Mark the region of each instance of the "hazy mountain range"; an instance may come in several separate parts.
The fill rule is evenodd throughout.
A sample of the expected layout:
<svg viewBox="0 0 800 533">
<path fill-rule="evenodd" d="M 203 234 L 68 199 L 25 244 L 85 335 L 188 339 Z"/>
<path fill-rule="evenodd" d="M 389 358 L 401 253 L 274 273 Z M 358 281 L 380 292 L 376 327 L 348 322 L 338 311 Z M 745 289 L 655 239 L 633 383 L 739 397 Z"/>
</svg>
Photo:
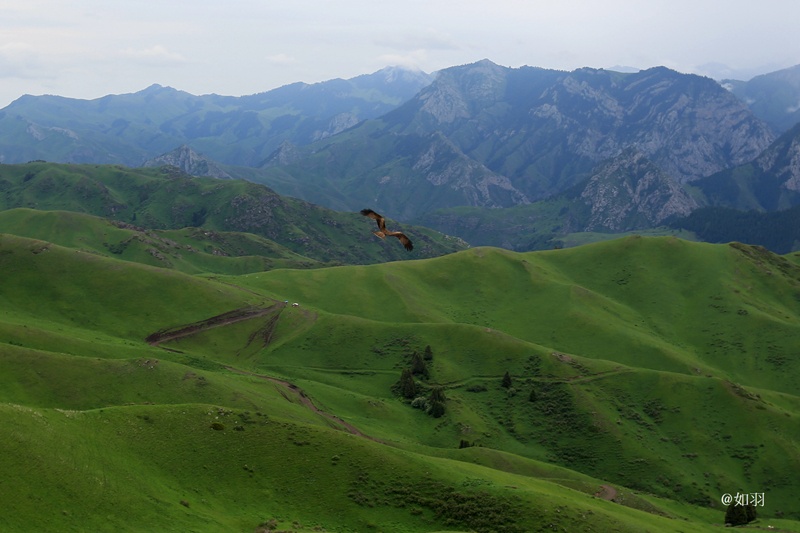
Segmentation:
<svg viewBox="0 0 800 533">
<path fill-rule="evenodd" d="M 137 93 L 85 101 L 49 96 L 20 98 L 0 112 L 0 160 L 9 163 L 40 159 L 51 161 L 122 164 L 131 166 L 171 164 L 193 175 L 245 178 L 329 208 L 351 211 L 369 205 L 400 220 L 423 223 L 479 244 L 501 245 L 515 249 L 550 246 L 569 233 L 587 231 L 616 232 L 654 228 L 710 206 L 765 211 L 793 208 L 800 200 L 797 130 L 791 128 L 800 120 L 800 66 L 742 81 L 719 81 L 658 67 L 633 73 L 585 68 L 570 72 L 529 67 L 507 68 L 485 61 L 449 68 L 432 75 L 390 67 L 370 75 L 309 85 L 299 83 L 248 97 L 198 96 L 155 85 Z M 533 238 L 493 231 L 488 241 L 474 231 L 476 218 L 491 218 L 502 228 L 524 227 Z M 559 204 L 557 212 L 539 204 Z M 482 210 L 509 207 L 498 214 Z M 463 209 L 479 207 L 465 218 Z"/>
</svg>

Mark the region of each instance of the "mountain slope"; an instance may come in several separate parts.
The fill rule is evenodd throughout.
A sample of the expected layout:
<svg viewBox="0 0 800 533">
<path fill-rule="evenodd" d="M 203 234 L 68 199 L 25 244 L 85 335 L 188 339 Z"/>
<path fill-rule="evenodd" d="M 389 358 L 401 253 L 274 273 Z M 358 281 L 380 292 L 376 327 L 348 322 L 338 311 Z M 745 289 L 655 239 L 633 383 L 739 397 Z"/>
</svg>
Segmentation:
<svg viewBox="0 0 800 533">
<path fill-rule="evenodd" d="M 800 266 L 748 246 L 694 244 L 674 239 L 628 239 L 567 250 L 520 254 L 484 247 L 429 260 L 302 271 L 283 270 L 213 279 L 203 279 L 5 235 L 0 240 L 2 312 L 0 316 L 0 420 L 7 429 L 0 461 L 8 475 L 0 490 L 13 503 L 0 522 L 9 531 L 52 527 L 165 527 L 249 531 L 269 521 L 299 530 L 346 529 L 529 531 L 555 526 L 573 530 L 708 530 L 721 522 L 720 494 L 766 490 L 765 506 L 758 509 L 762 524 L 796 531 L 797 454 L 800 438 L 796 348 L 800 332 Z M 395 396 L 393 386 L 413 355 L 432 347 L 427 376 L 415 378 L 424 396 L 431 387 L 444 387 L 446 412 L 436 419 Z M 283 306 L 289 296 L 301 306 Z"/>
<path fill-rule="evenodd" d="M 772 141 L 775 135 L 739 100 L 712 80 L 660 68 L 629 74 L 590 69 L 563 72 L 526 67 L 507 69 L 486 61 L 440 71 L 435 81 L 401 106 L 383 116 L 315 145 L 298 148 L 291 159 L 275 160 L 262 181 L 284 191 L 290 175 L 298 184 L 323 181 L 354 203 L 373 202 L 379 208 L 397 208 L 395 198 L 406 198 L 406 218 L 415 218 L 435 208 L 453 207 L 457 201 L 466 206 L 509 207 L 556 195 L 588 179 L 598 164 L 631 148 L 639 151 L 676 183 L 686 183 L 756 158 Z M 476 171 L 451 172 L 453 153 L 464 154 Z M 465 190 L 481 190 L 485 194 L 455 194 Z M 420 187 L 420 193 L 409 197 L 411 187 Z"/>
<path fill-rule="evenodd" d="M 629 149 L 595 167 L 589 179 L 564 193 L 540 202 L 499 210 L 475 208 L 439 209 L 416 218 L 414 222 L 460 237 L 476 245 L 500 246 L 514 250 L 546 249 L 571 240 L 576 232 L 667 231 L 662 226 L 693 231 L 697 239 L 715 243 L 737 241 L 764 246 L 777 253 L 787 253 L 796 249 L 798 237 L 794 223 L 796 207 L 800 201 L 797 185 L 800 181 L 800 129 L 796 126 L 782 135 L 754 160 L 681 186 L 648 158 L 635 149 Z M 581 243 L 597 238 L 613 238 L 614 233 L 576 236 Z"/>
<path fill-rule="evenodd" d="M 694 396 L 709 387 L 708 379 L 633 372 L 600 361 L 559 353 L 469 324 L 472 308 L 461 306 L 461 279 L 444 280 L 481 257 L 491 273 L 513 274 L 528 267 L 514 254 L 484 249 L 439 260 L 416 262 L 408 273 L 400 264 L 308 272 L 312 286 L 330 275 L 362 280 L 341 303 L 352 310 L 356 299 L 383 277 L 396 278 L 407 289 L 410 271 L 438 272 L 440 289 L 451 296 L 451 308 L 416 292 L 418 303 L 434 304 L 429 311 L 406 304 L 405 316 L 460 316 L 459 323 L 396 322 L 403 306 L 392 293 L 377 292 L 389 304 L 385 323 L 326 312 L 343 287 L 320 285 L 319 307 L 287 307 L 255 291 L 278 286 L 260 276 L 211 280 L 95 256 L 30 239 L 0 237 L 0 264 L 8 282 L 1 285 L 0 420 L 6 429 L 0 461 L 7 475 L 0 491 L 10 504 L 0 519 L 4 531 L 65 528 L 201 529 L 205 531 L 252 531 L 256 528 L 345 529 L 532 531 L 554 526 L 576 531 L 706 530 L 723 512 L 638 493 L 621 485 L 602 490 L 609 481 L 579 473 L 588 466 L 589 443 L 582 444 L 568 427 L 584 432 L 591 423 L 584 411 L 601 405 L 592 456 L 601 458 L 611 450 L 603 429 L 606 416 L 620 417 L 621 460 L 648 455 L 633 442 L 674 435 L 666 464 L 655 469 L 684 481 L 686 474 L 674 469 L 682 446 L 700 443 L 693 434 L 680 443 L 682 417 L 673 403 L 655 404 L 643 411 L 663 421 L 648 430 L 636 405 L 644 385 L 656 399 L 672 386 L 681 386 L 688 401 L 705 401 L 710 413 L 725 405 L 725 414 L 756 409 L 715 378 L 711 393 Z M 389 386 L 411 349 L 429 340 L 434 347 L 431 381 L 467 376 L 471 385 L 485 384 L 485 392 L 466 392 L 460 380 L 447 385 L 448 415 L 436 420 L 394 399 Z M 791 396 L 762 392 L 765 408 L 749 433 L 772 447 L 778 426 L 787 447 L 796 441 L 794 425 L 783 414 L 797 411 Z M 725 469 L 740 461 L 714 455 L 682 461 L 709 470 L 711 482 L 727 481 Z M 783 476 L 777 476 L 762 521 L 789 528 L 794 522 L 768 518 L 785 505 Z M 203 320 L 231 310 L 255 307 L 271 308 L 276 314 L 222 323 Z M 191 323 L 202 326 L 157 346 L 145 342 L 146 334 Z M 778 467 L 792 456 L 765 454 L 752 462 L 756 481 L 762 466 Z M 520 393 L 514 397 L 495 384 L 504 368 L 511 368 Z M 735 454 L 747 441 L 736 435 L 718 451 Z M 539 389 L 538 405 L 521 393 L 530 384 Z M 547 450 L 561 450 L 545 462 L 518 455 L 547 455 Z M 457 450 L 458 437 L 484 445 Z M 545 441 L 527 440 L 541 423 Z M 611 489 L 618 504 L 595 496 Z M 606 394 L 637 395 L 614 403 Z M 253 335 L 271 324 L 270 339 Z M 643 469 L 636 467 L 624 479 L 633 482 Z M 591 408 L 583 403 L 593 397 L 606 399 Z M 693 499 L 703 492 L 692 487 L 683 497 Z M 672 498 L 676 485 L 659 491 Z M 620 469 L 618 463 L 589 470 Z M 649 488 L 647 474 L 636 483 Z M 533 254 L 522 257 L 542 267 Z M 547 463 L 571 464 L 572 470 Z"/>
<path fill-rule="evenodd" d="M 133 169 L 111 166 L 30 163 L 23 165 L 3 165 L 0 169 L 0 209 L 27 208 L 75 211 L 113 219 L 150 229 L 175 229 L 199 227 L 216 232 L 241 232 L 252 233 L 273 241 L 300 255 L 322 262 L 356 263 L 409 258 L 409 253 L 395 243 L 377 240 L 372 234 L 374 224 L 357 213 L 338 213 L 292 198 L 282 197 L 264 186 L 239 180 L 223 180 L 191 177 L 172 167 Z M 424 228 L 404 227 L 416 245 L 411 257 L 426 257 L 465 248 L 467 244 Z"/>
<path fill-rule="evenodd" d="M 199 154 L 186 145 L 182 145 L 173 151 L 145 161 L 142 167 L 158 167 L 168 165 L 175 166 L 188 175 L 199 176 L 206 176 L 224 179 L 229 179 L 233 177 L 211 160 Z"/>
<path fill-rule="evenodd" d="M 778 71 L 757 76 L 746 82 L 735 80 L 722 80 L 722 85 L 730 90 L 750 107 L 754 114 L 772 126 L 779 133 L 784 133 L 800 121 L 800 65 Z"/>
<path fill-rule="evenodd" d="M 798 373 L 795 347 L 800 334 L 800 312 L 797 301 L 800 271 L 784 259 L 750 246 L 690 244 L 677 239 L 628 239 L 567 250 L 521 254 L 481 248 L 429 261 L 333 270 L 253 274 L 238 280 L 278 298 L 286 293 L 317 313 L 300 335 L 279 330 L 267 357 L 254 361 L 264 373 L 280 372 L 303 378 L 307 390 L 367 432 L 380 433 L 408 443 L 402 428 L 416 420 L 387 397 L 410 353 L 430 344 L 434 354 L 427 383 L 445 385 L 451 411 L 449 429 L 419 429 L 415 439 L 429 446 L 446 446 L 461 439 L 566 466 L 637 490 L 712 506 L 717 493 L 732 485 L 764 484 L 781 509 L 791 508 L 791 477 L 778 473 L 794 471 L 797 446 L 800 428 L 796 423 Z M 514 394 L 508 393 L 499 385 L 504 371 L 511 372 Z M 177 349 L 200 349 L 208 338 L 174 344 Z M 528 403 L 531 389 L 546 403 Z M 785 428 L 779 437 L 768 427 L 775 422 Z M 346 277 L 350 284 L 346 295 L 338 288 Z M 764 452 L 758 455 L 748 452 L 754 444 Z"/>
<path fill-rule="evenodd" d="M 49 242 L 124 260 L 166 268 L 173 268 L 189 274 L 206 273 L 238 274 L 280 268 L 315 268 L 325 264 L 297 254 L 276 243 L 252 234 L 214 231 L 198 228 L 187 228 L 176 230 L 150 230 L 127 223 L 69 211 L 42 211 L 20 208 L 0 212 L 0 232 Z"/>
<path fill-rule="evenodd" d="M 788 208 L 800 204 L 800 123 L 781 136 L 753 161 L 717 173 L 693 184 L 703 192 L 709 205 L 719 207 L 727 207 L 744 210 L 775 211 Z"/>
</svg>

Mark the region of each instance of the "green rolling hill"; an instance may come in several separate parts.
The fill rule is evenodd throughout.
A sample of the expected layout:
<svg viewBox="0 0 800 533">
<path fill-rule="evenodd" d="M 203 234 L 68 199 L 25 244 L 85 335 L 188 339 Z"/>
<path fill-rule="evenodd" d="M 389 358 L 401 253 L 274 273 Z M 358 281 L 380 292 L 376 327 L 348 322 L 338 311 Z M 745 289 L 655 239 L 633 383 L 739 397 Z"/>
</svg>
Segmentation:
<svg viewBox="0 0 800 533">
<path fill-rule="evenodd" d="M 371 265 L 242 273 L 247 270 L 163 268 L 104 250 L 98 236 L 63 235 L 58 242 L 0 233 L 0 422 L 5 430 L 0 441 L 0 494 L 8 509 L 0 515 L 2 531 L 63 530 L 110 531 L 542 531 L 709 531 L 721 528 L 725 510 L 719 500 L 724 493 L 764 493 L 758 526 L 799 532 L 800 408 L 797 348 L 800 344 L 800 269 L 797 256 L 777 256 L 757 247 L 693 243 L 673 238 L 628 238 L 562 250 L 522 253 L 480 247 L 436 258 Z M 46 227 L 47 216 L 66 224 L 64 214 L 35 214 L 20 210 L 0 217 L 4 228 Z M 401 398 L 396 387 L 403 371 L 422 360 L 427 370 L 415 375 L 415 397 Z M 425 413 L 442 392 L 446 398 L 442 417 Z M 80 226 L 93 233 L 103 222 L 80 218 Z"/>
<path fill-rule="evenodd" d="M 171 230 L 150 230 L 132 224 L 70 211 L 41 211 L 33 209 L 19 208 L 0 212 L 0 231 L 20 236 L 43 240 L 96 254 L 159 267 L 175 269 L 189 274 L 208 273 L 238 274 L 282 268 L 314 268 L 326 264 L 300 255 L 272 241 L 251 233 L 217 231 L 201 228 L 186 228 Z"/>
<path fill-rule="evenodd" d="M 0 165 L 0 211 L 23 208 L 44 211 L 70 211 L 110 219 L 125 229 L 182 230 L 182 234 L 167 235 L 168 240 L 186 241 L 188 236 L 201 241 L 215 240 L 205 235 L 193 235 L 186 228 L 198 228 L 218 234 L 245 233 L 259 237 L 225 235 L 223 239 L 239 241 L 234 248 L 243 248 L 242 256 L 261 254 L 271 257 L 284 257 L 298 266 L 306 258 L 311 262 L 346 264 L 365 264 L 412 258 L 432 257 L 467 248 L 466 242 L 423 227 L 403 225 L 402 229 L 412 235 L 416 249 L 410 255 L 394 241 L 377 242 L 372 233 L 375 225 L 356 212 L 343 213 L 330 210 L 293 198 L 281 196 L 265 186 L 241 180 L 225 180 L 191 177 L 172 167 L 132 169 L 113 165 L 79 165 L 33 162 L 19 165 Z M 126 237 L 118 234 L 116 242 L 101 240 L 90 245 L 95 248 L 105 242 L 119 249 Z M 17 231 L 19 224 L 11 220 L 11 230 Z"/>
</svg>

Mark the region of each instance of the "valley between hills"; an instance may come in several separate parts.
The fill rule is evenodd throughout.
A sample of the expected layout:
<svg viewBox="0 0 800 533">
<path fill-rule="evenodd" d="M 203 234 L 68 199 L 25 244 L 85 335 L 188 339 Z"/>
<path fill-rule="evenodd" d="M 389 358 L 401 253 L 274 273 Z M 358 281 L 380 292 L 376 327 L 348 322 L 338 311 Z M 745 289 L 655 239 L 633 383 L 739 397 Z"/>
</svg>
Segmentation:
<svg viewBox="0 0 800 533">
<path fill-rule="evenodd" d="M 333 266 L 286 254 L 290 268 L 242 268 L 250 260 L 244 250 L 201 258 L 202 246 L 179 242 L 177 230 L 152 230 L 147 238 L 175 242 L 169 253 L 133 252 L 144 233 L 86 214 L 16 208 L 0 212 L 0 421 L 3 425 L 0 529 L 4 531 L 642 531 L 712 531 L 724 527 L 724 494 L 762 494 L 757 520 L 748 527 L 800 532 L 800 422 L 800 254 L 780 255 L 749 245 L 696 243 L 672 237 L 628 237 L 566 249 L 520 253 L 486 246 L 415 260 Z M 371 237 L 372 225 L 364 223 L 362 248 L 401 247 Z"/>
</svg>

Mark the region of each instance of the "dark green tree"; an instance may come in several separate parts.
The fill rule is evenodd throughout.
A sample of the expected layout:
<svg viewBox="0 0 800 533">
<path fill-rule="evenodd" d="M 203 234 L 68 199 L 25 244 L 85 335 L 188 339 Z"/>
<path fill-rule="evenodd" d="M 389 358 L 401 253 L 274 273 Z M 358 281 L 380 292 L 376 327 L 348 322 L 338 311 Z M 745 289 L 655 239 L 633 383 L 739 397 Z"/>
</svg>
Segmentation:
<svg viewBox="0 0 800 533">
<path fill-rule="evenodd" d="M 436 386 L 438 387 L 432 387 L 429 398 L 430 402 L 436 401 L 444 403 L 446 401 L 446 397 L 444 393 L 444 388 Z"/>
<path fill-rule="evenodd" d="M 734 501 L 728 505 L 725 515 L 725 525 L 729 524 L 733 526 L 744 525 L 755 519 L 755 508 L 751 505 L 742 505 Z M 753 518 L 748 518 L 751 514 Z"/>
<path fill-rule="evenodd" d="M 531 402 L 535 402 L 537 398 L 536 390 L 535 389 L 531 389 L 529 397 L 529 401 Z"/>
<path fill-rule="evenodd" d="M 756 520 L 757 516 L 755 505 L 751 504 L 748 504 L 745 508 L 748 523 L 753 521 Z"/>
<path fill-rule="evenodd" d="M 423 359 L 426 361 L 431 361 L 433 358 L 432 350 L 430 345 L 426 345 L 425 350 L 424 348 Z"/>
<path fill-rule="evenodd" d="M 433 387 L 429 396 L 427 413 L 435 418 L 443 416 L 446 410 L 445 406 L 446 398 L 442 387 Z"/>
<path fill-rule="evenodd" d="M 414 380 L 413 375 L 410 369 L 404 369 L 402 372 L 399 384 L 399 391 L 403 398 L 412 399 L 416 397 L 417 391 L 417 386 Z"/>
<path fill-rule="evenodd" d="M 443 416 L 446 410 L 444 402 L 431 402 L 428 409 L 428 414 L 433 417 L 436 418 Z"/>
<path fill-rule="evenodd" d="M 427 367 L 422 357 L 416 351 L 412 354 L 411 361 L 411 370 L 412 374 L 420 376 L 427 379 L 429 375 Z"/>
<path fill-rule="evenodd" d="M 512 379 L 508 371 L 506 371 L 502 379 L 501 386 L 507 389 L 511 387 L 512 383 Z"/>
</svg>

